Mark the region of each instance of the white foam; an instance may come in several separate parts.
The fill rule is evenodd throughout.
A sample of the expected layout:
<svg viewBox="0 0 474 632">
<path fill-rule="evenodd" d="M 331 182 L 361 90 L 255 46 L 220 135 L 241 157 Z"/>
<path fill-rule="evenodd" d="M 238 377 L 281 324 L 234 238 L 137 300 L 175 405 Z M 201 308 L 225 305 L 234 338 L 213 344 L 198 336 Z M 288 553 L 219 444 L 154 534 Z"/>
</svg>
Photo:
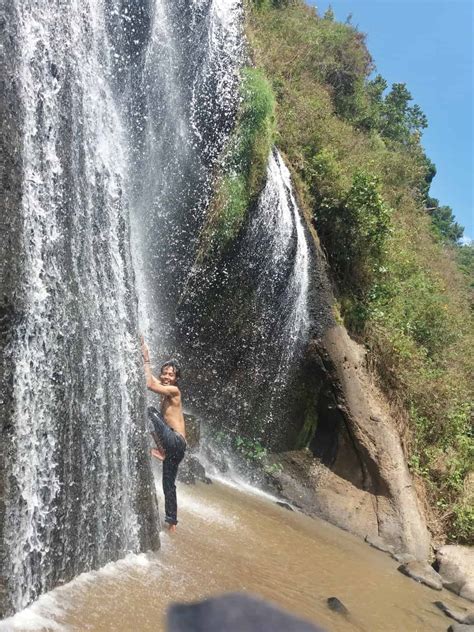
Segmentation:
<svg viewBox="0 0 474 632">
<path fill-rule="evenodd" d="M 227 478 L 222 475 L 215 474 L 211 476 L 211 479 L 216 481 L 228 487 L 230 487 L 238 491 L 264 499 L 274 503 L 282 499 L 254 486 L 251 483 L 247 482 L 243 479 L 236 476 Z"/>
<path fill-rule="evenodd" d="M 152 554 L 141 553 L 143 554 L 129 554 L 124 558 L 115 562 L 110 562 L 100 569 L 81 574 L 68 583 L 40 596 L 33 604 L 9 618 L 0 621 L 0 632 L 10 632 L 30 630 L 34 631 L 45 630 L 56 632 L 69 632 L 71 627 L 56 620 L 68 613 L 71 604 L 74 604 L 74 596 L 90 588 L 91 584 L 104 579 L 122 579 L 140 571 L 146 570 L 147 577 L 151 569 L 155 572 L 160 572 L 164 565 Z"/>
<path fill-rule="evenodd" d="M 43 595 L 29 607 L 4 620 L 0 621 L 0 632 L 13 632 L 16 630 L 42 630 L 47 629 L 56 632 L 68 632 L 71 628 L 66 625 L 58 623 L 53 617 L 57 616 L 65 611 L 59 604 L 56 596 L 51 592 Z"/>
<path fill-rule="evenodd" d="M 230 515 L 219 509 L 217 505 L 208 500 L 201 500 L 195 497 L 192 493 L 188 492 L 180 485 L 179 494 L 179 502 L 181 508 L 191 513 L 196 515 L 205 522 L 215 524 L 217 523 L 234 529 L 238 522 L 236 515 Z"/>
</svg>

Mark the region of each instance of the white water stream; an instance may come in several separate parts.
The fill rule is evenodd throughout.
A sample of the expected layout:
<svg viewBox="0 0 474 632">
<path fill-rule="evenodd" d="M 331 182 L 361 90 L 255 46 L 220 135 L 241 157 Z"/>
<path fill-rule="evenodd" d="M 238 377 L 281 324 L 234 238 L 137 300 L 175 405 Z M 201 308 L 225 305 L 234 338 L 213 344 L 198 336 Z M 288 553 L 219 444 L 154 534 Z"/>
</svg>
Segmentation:
<svg viewBox="0 0 474 632">
<path fill-rule="evenodd" d="M 265 263 L 259 271 L 261 281 L 257 287 L 257 295 L 264 297 L 270 293 L 270 298 L 265 315 L 272 330 L 272 336 L 266 331 L 266 337 L 276 340 L 281 354 L 277 371 L 276 382 L 284 382 L 289 365 L 305 336 L 309 325 L 308 306 L 309 268 L 310 263 L 309 250 L 300 212 L 294 194 L 289 171 L 279 151 L 275 150 L 270 154 L 267 171 L 267 182 L 259 200 L 258 209 L 251 224 L 248 239 L 250 247 L 257 252 L 265 247 Z M 271 292 L 280 279 L 285 279 L 286 285 L 282 295 L 272 301 Z"/>
<path fill-rule="evenodd" d="M 127 161 L 124 132 L 110 86 L 111 59 L 108 51 L 104 10 L 101 2 L 46 4 L 26 1 L 16 2 L 18 38 L 22 44 L 17 70 L 23 121 L 23 183 L 21 213 L 23 278 L 18 279 L 17 300 L 23 314 L 11 350 L 14 365 L 12 435 L 9 456 L 8 497 L 3 535 L 8 553 L 6 570 L 14 609 L 20 609 L 58 580 L 140 548 L 139 521 L 135 509 L 138 474 L 133 451 L 137 420 L 137 376 L 134 338 L 136 323 L 131 295 L 131 265 L 127 240 L 127 198 L 123 191 Z"/>
</svg>

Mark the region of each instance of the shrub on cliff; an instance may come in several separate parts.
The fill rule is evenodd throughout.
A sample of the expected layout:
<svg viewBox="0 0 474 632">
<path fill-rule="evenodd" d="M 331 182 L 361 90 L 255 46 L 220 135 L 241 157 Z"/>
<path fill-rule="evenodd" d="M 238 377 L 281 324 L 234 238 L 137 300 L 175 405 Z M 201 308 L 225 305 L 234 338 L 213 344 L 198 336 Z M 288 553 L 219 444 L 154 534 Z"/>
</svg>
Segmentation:
<svg viewBox="0 0 474 632">
<path fill-rule="evenodd" d="M 382 197 L 378 178 L 363 171 L 355 171 L 350 188 L 336 199 L 332 195 L 327 199 L 319 194 L 318 177 L 322 171 L 327 178 L 328 163 L 325 159 L 323 152 L 313 157 L 309 162 L 309 168 L 306 172 L 308 182 L 315 198 L 319 198 L 316 215 L 319 231 L 329 254 L 331 265 L 341 287 L 355 295 L 362 301 L 367 300 L 367 294 L 379 276 L 384 258 L 384 250 L 391 223 L 391 210 L 384 201 Z"/>
</svg>

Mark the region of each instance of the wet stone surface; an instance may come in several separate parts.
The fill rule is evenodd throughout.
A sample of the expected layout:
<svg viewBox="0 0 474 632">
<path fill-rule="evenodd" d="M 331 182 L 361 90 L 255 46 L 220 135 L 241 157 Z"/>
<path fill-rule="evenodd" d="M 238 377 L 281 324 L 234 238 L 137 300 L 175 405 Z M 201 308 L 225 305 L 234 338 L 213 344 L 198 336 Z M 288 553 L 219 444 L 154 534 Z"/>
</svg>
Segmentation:
<svg viewBox="0 0 474 632">
<path fill-rule="evenodd" d="M 441 601 L 435 601 L 433 604 L 446 614 L 446 616 L 454 620 L 459 623 L 467 625 L 474 625 L 474 610 L 468 611 L 470 610 L 463 609 L 463 610 L 450 607 Z"/>
<path fill-rule="evenodd" d="M 403 574 L 435 590 L 442 590 L 442 583 L 441 578 L 437 572 L 426 563 L 415 561 L 403 564 L 397 568 Z"/>
<path fill-rule="evenodd" d="M 437 553 L 436 560 L 444 587 L 466 599 L 474 602 L 474 549 L 471 547 L 455 545 L 444 545 Z"/>
<path fill-rule="evenodd" d="M 204 466 L 200 462 L 197 457 L 192 454 L 187 454 L 180 466 L 178 473 L 178 480 L 183 483 L 189 485 L 193 485 L 198 481 L 208 484 L 212 483 L 211 479 L 206 474 Z"/>
<path fill-rule="evenodd" d="M 365 537 L 365 541 L 371 546 L 376 549 L 387 553 L 394 554 L 394 547 L 386 543 L 381 537 L 377 536 L 371 536 L 369 535 Z"/>
</svg>

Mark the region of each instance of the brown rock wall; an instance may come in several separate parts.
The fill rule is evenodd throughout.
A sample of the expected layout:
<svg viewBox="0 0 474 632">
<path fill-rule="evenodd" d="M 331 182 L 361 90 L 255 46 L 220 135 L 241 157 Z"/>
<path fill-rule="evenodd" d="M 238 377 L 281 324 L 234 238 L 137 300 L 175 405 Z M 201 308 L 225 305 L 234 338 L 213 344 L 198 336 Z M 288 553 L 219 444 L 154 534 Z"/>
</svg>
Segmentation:
<svg viewBox="0 0 474 632">
<path fill-rule="evenodd" d="M 396 420 L 385 397 L 376 386 L 367 368 L 364 348 L 351 339 L 344 327 L 336 323 L 333 314 L 334 297 L 331 288 L 326 262 L 316 234 L 308 221 L 308 233 L 312 242 L 312 285 L 309 298 L 313 328 L 312 337 L 308 347 L 303 376 L 310 391 L 314 392 L 314 414 L 317 424 L 307 450 L 279 455 L 283 471 L 276 476 L 285 496 L 302 507 L 305 512 L 323 517 L 333 523 L 362 537 L 379 537 L 399 552 L 409 553 L 419 560 L 427 559 L 430 551 L 430 538 L 423 513 L 406 462 L 396 424 Z M 294 427 L 298 423 L 293 419 L 289 424 Z"/>
</svg>

